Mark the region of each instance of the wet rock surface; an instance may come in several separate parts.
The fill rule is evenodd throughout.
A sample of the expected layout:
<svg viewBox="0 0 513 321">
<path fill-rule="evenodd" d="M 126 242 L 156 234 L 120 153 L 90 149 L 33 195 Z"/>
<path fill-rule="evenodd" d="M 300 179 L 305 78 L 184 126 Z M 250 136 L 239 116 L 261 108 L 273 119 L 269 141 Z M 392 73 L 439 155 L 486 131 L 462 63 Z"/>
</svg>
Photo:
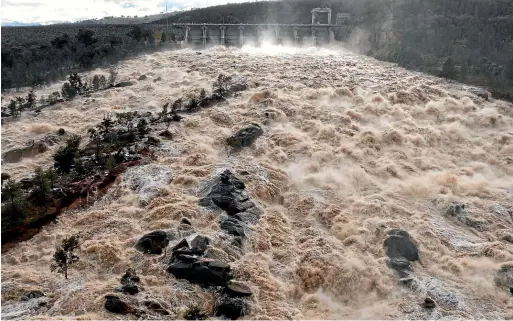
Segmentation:
<svg viewBox="0 0 513 321">
<path fill-rule="evenodd" d="M 126 273 L 122 276 L 121 281 L 121 285 L 117 290 L 124 293 L 128 294 L 133 295 L 137 294 L 139 291 L 138 283 L 140 282 L 140 278 L 137 275 L 134 269 L 131 268 L 126 271 Z"/>
<path fill-rule="evenodd" d="M 239 297 L 235 297 L 224 295 L 220 295 L 216 301 L 215 308 L 215 315 L 219 317 L 224 317 L 233 320 L 235 320 L 248 314 L 249 313 L 249 309 L 247 301 L 243 298 Z"/>
<path fill-rule="evenodd" d="M 233 148 L 238 149 L 251 146 L 257 138 L 264 134 L 263 130 L 260 125 L 256 124 L 252 124 L 252 125 L 240 130 L 233 135 L 227 139 L 227 144 Z"/>
<path fill-rule="evenodd" d="M 135 244 L 135 248 L 140 251 L 147 254 L 162 254 L 164 249 L 168 246 L 169 242 L 168 233 L 164 231 L 155 231 L 147 234 L 141 237 Z"/>
<path fill-rule="evenodd" d="M 229 265 L 220 261 L 203 259 L 198 258 L 191 256 L 184 255 L 175 257 L 172 262 L 168 265 L 167 270 L 168 272 L 173 274 L 176 278 L 185 279 L 193 283 L 196 283 L 205 286 L 224 286 L 232 278 L 231 269 Z"/>
<path fill-rule="evenodd" d="M 21 296 L 20 300 L 23 301 L 28 301 L 32 299 L 36 299 L 45 296 L 45 294 L 41 291 L 37 290 L 33 290 L 33 291 L 26 292 Z"/>
<path fill-rule="evenodd" d="M 229 170 L 226 170 L 217 177 L 216 177 L 210 191 L 205 198 L 201 199 L 199 204 L 203 206 L 216 206 L 226 212 L 228 217 L 220 217 L 220 227 L 229 234 L 236 236 L 246 237 L 245 229 L 245 225 L 250 224 L 256 224 L 260 218 L 261 212 L 250 199 L 245 189 L 245 184 Z"/>
<path fill-rule="evenodd" d="M 384 246 L 386 254 L 389 258 L 387 262 L 388 266 L 392 268 L 398 272 L 399 276 L 403 278 L 406 277 L 411 269 L 410 264 L 411 261 L 415 261 L 419 259 L 418 250 L 415 244 L 411 241 L 410 236 L 406 231 L 398 229 L 394 229 L 388 232 L 388 238 L 384 242 Z"/>
<path fill-rule="evenodd" d="M 111 295 L 107 295 L 106 297 L 105 295 L 106 302 L 105 300 L 104 306 L 106 310 L 112 313 L 126 315 L 124 314 L 134 313 L 135 311 L 130 305 L 123 301 L 117 296 Z"/>
</svg>

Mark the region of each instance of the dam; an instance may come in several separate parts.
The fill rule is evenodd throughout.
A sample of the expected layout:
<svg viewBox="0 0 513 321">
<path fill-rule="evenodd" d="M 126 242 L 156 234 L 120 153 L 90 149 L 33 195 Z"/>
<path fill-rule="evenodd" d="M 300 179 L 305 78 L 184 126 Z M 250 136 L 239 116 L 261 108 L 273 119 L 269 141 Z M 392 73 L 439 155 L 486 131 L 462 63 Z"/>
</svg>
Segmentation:
<svg viewBox="0 0 513 321">
<path fill-rule="evenodd" d="M 338 18 L 337 25 L 332 25 L 331 13 L 331 9 L 327 8 L 317 8 L 312 10 L 312 24 L 235 24 L 213 23 L 174 23 L 170 25 L 171 31 L 182 39 L 182 46 L 197 49 L 202 49 L 219 45 L 240 47 L 247 44 L 258 46 L 265 43 L 300 46 L 322 46 L 331 43 L 334 39 L 334 28 L 338 27 Z M 327 14 L 327 20 L 323 24 L 318 18 L 318 14 Z"/>
</svg>

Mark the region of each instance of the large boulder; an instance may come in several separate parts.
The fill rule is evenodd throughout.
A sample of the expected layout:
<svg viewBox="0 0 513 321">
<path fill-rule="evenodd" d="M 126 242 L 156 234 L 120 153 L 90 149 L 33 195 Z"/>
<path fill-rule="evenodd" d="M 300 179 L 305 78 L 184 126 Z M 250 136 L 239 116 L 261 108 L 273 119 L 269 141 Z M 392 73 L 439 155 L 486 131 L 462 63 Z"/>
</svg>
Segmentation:
<svg viewBox="0 0 513 321">
<path fill-rule="evenodd" d="M 191 282 L 205 286 L 224 286 L 232 277 L 231 269 L 229 265 L 220 261 L 214 260 L 200 259 L 189 256 L 179 256 L 172 261 L 168 266 L 167 271 L 179 279 L 185 279 Z"/>
<path fill-rule="evenodd" d="M 404 257 L 409 261 L 415 261 L 419 258 L 418 254 L 418 250 L 415 244 L 411 240 L 409 235 L 406 231 L 400 230 L 393 230 L 389 232 L 388 237 L 384 242 L 384 246 L 386 249 L 386 253 L 388 257 L 393 258 L 400 258 Z"/>
<path fill-rule="evenodd" d="M 407 276 L 410 269 L 410 261 L 415 261 L 419 259 L 418 250 L 415 244 L 411 241 L 410 236 L 406 231 L 398 229 L 393 229 L 388 234 L 388 238 L 384 242 L 385 252 L 389 258 L 387 262 L 388 266 L 392 268 L 398 272 L 399 276 L 403 278 Z"/>
<path fill-rule="evenodd" d="M 235 320 L 248 314 L 249 310 L 247 301 L 241 297 L 233 297 L 225 295 L 220 295 L 216 301 L 215 310 L 215 315 L 219 317 L 224 317 L 233 320 Z"/>
<path fill-rule="evenodd" d="M 144 253 L 151 254 L 162 254 L 163 250 L 168 246 L 169 242 L 169 238 L 167 233 L 163 231 L 154 231 L 143 236 L 136 242 L 135 247 L 138 250 Z"/>
<path fill-rule="evenodd" d="M 264 133 L 261 127 L 257 124 L 253 124 L 241 130 L 236 133 L 227 139 L 227 144 L 232 147 L 237 149 L 251 146 L 255 140 L 259 137 Z"/>
<path fill-rule="evenodd" d="M 126 303 L 122 301 L 119 297 L 112 295 L 108 295 L 104 297 L 106 300 L 104 306 L 106 310 L 112 313 L 121 314 L 126 314 L 131 313 L 135 310 Z"/>
<path fill-rule="evenodd" d="M 249 198 L 249 197 L 245 191 L 245 184 L 239 179 L 232 174 L 230 170 L 226 170 L 217 178 L 210 192 L 205 199 L 200 200 L 200 205 L 207 206 L 213 204 L 225 211 L 231 216 L 255 207 L 255 205 Z"/>
<path fill-rule="evenodd" d="M 228 218 L 226 219 L 222 219 L 220 225 L 221 229 L 225 230 L 227 233 L 232 235 L 237 236 L 245 237 L 244 227 L 242 222 L 234 218 Z"/>
</svg>

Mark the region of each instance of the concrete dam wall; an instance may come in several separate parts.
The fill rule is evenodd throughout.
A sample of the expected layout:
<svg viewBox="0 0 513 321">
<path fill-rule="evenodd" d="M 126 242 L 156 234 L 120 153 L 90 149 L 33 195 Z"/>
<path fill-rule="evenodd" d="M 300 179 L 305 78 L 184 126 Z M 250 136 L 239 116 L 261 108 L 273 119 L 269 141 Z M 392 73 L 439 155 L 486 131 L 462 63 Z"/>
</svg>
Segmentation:
<svg viewBox="0 0 513 321">
<path fill-rule="evenodd" d="M 333 26 L 330 24 L 326 25 L 316 24 L 296 24 L 292 25 L 282 24 L 173 24 L 171 27 L 173 32 L 181 36 L 184 46 L 196 49 L 206 48 L 218 45 L 235 46 L 239 47 L 248 44 L 257 46 L 263 43 L 303 46 L 322 46 L 330 43 L 334 38 Z"/>
</svg>

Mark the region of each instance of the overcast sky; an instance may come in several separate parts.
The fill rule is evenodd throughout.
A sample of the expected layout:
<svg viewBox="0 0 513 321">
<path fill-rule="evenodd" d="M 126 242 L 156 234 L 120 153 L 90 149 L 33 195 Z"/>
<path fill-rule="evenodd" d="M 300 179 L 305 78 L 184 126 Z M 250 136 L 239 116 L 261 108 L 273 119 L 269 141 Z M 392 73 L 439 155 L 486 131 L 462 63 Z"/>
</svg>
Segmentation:
<svg viewBox="0 0 513 321">
<path fill-rule="evenodd" d="M 14 22 L 33 23 L 40 23 L 44 24 L 68 21 L 76 21 L 109 16 L 133 16 L 135 15 L 142 16 L 159 13 L 165 11 L 166 5 L 166 0 L 1 0 L 1 11 L 2 24 L 6 24 Z M 168 11 L 203 7 L 236 2 L 246 2 L 249 0 L 168 0 Z"/>
</svg>

